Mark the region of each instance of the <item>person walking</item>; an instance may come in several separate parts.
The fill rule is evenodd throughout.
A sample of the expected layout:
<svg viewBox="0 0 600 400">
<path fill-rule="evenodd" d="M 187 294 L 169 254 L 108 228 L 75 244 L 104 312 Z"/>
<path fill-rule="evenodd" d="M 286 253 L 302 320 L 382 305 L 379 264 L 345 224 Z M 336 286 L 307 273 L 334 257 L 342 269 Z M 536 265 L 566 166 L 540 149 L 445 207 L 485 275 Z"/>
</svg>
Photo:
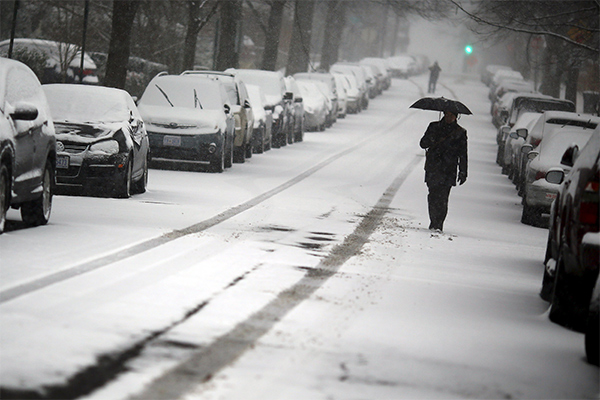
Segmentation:
<svg viewBox="0 0 600 400">
<path fill-rule="evenodd" d="M 468 165 L 467 154 L 467 131 L 457 123 L 458 113 L 456 109 L 450 109 L 444 112 L 443 118 L 439 121 L 431 122 L 420 142 L 420 147 L 426 150 L 425 173 L 425 181 L 428 187 L 428 209 L 430 220 L 429 229 L 441 232 L 447 215 L 450 190 L 457 182 L 461 185 L 466 182 Z"/>
<path fill-rule="evenodd" d="M 429 67 L 430 73 L 428 89 L 428 93 L 435 93 L 436 86 L 439 76 L 441 69 L 441 67 L 439 66 L 437 61 L 435 61 L 433 65 Z"/>
</svg>

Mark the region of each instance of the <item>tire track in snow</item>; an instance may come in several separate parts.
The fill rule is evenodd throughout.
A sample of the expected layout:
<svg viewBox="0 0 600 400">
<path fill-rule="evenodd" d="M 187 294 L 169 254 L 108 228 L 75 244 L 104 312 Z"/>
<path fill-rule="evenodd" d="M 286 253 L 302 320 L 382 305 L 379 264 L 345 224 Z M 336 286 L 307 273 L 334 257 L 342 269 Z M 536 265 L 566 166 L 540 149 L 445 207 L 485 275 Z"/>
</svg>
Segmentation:
<svg viewBox="0 0 600 400">
<path fill-rule="evenodd" d="M 292 310 L 311 295 L 336 273 L 345 262 L 358 253 L 381 222 L 398 190 L 413 170 L 422 160 L 422 156 L 416 155 L 394 180 L 386 190 L 372 209 L 366 214 L 353 232 L 345 238 L 341 244 L 335 247 L 331 251 L 316 267 L 308 269 L 307 274 L 293 286 L 282 292 L 266 306 L 235 326 L 230 332 L 218 338 L 211 344 L 199 350 L 193 351 L 188 359 L 156 379 L 141 392 L 128 399 L 132 400 L 161 399 L 177 399 L 194 389 L 200 384 L 209 381 L 214 375 L 237 359 L 248 349 L 253 347 L 259 339 Z"/>
<path fill-rule="evenodd" d="M 384 125 L 379 132 L 369 136 L 344 150 L 324 160 L 302 173 L 278 186 L 262 194 L 198 223 L 182 229 L 172 231 L 122 250 L 69 268 L 1 291 L 0 296 L 0 304 L 4 303 L 36 291 L 41 290 L 49 286 L 75 277 L 147 251 L 187 235 L 201 232 L 225 221 L 265 201 L 290 187 L 295 185 L 337 160 L 362 147 L 367 142 L 372 141 L 374 137 L 385 135 L 393 131 L 415 113 L 409 113 Z"/>
</svg>

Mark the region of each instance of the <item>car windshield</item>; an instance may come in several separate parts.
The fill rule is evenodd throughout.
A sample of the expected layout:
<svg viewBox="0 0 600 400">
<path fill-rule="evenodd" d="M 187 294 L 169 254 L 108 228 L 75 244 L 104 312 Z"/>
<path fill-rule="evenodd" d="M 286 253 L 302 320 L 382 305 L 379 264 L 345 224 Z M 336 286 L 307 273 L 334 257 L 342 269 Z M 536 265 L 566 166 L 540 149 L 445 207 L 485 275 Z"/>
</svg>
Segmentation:
<svg viewBox="0 0 600 400">
<path fill-rule="evenodd" d="M 563 118 L 553 118 L 546 121 L 546 123 L 551 124 L 563 126 L 572 126 L 581 127 L 587 129 L 596 129 L 597 123 L 590 121 L 575 120 Z"/>
<path fill-rule="evenodd" d="M 81 85 L 59 85 L 44 85 L 44 88 L 53 119 L 58 122 L 112 123 L 111 122 L 127 121 L 130 117 L 126 99 L 124 95 L 119 91 L 107 88 Z"/>
<path fill-rule="evenodd" d="M 214 110 L 223 110 L 223 105 L 219 85 L 218 83 L 209 80 L 187 79 L 157 79 L 149 84 L 140 100 L 140 104 L 159 106 L 165 106 Z"/>
</svg>

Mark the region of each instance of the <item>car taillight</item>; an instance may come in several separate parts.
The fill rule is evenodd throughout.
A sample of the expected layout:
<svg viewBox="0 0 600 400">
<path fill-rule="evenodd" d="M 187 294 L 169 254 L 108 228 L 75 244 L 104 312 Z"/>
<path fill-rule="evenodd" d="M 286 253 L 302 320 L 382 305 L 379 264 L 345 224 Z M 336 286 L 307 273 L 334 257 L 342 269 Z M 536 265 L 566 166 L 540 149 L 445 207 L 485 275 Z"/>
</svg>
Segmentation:
<svg viewBox="0 0 600 400">
<path fill-rule="evenodd" d="M 581 222 L 587 224 L 598 224 L 599 206 L 600 178 L 600 171 L 595 174 L 595 175 L 586 185 L 582 194 L 579 217 Z"/>
<path fill-rule="evenodd" d="M 94 70 L 90 69 L 84 69 L 83 71 L 83 75 L 85 76 L 92 75 L 94 72 Z"/>
<path fill-rule="evenodd" d="M 531 144 L 534 148 L 537 147 L 540 143 L 542 139 L 540 138 L 535 138 L 531 140 Z"/>
<path fill-rule="evenodd" d="M 545 171 L 537 171 L 535 176 L 535 180 L 545 179 L 546 173 Z"/>
</svg>

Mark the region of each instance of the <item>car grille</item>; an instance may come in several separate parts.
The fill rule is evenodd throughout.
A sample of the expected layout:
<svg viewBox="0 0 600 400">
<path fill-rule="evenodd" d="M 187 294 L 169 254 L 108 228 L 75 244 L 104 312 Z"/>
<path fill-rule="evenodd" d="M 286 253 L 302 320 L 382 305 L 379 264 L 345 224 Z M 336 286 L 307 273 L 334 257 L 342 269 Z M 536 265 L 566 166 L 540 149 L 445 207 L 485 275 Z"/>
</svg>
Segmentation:
<svg viewBox="0 0 600 400">
<path fill-rule="evenodd" d="M 88 146 L 86 144 L 70 143 L 65 143 L 63 142 L 65 152 L 73 154 L 78 153 L 85 151 Z"/>
</svg>

